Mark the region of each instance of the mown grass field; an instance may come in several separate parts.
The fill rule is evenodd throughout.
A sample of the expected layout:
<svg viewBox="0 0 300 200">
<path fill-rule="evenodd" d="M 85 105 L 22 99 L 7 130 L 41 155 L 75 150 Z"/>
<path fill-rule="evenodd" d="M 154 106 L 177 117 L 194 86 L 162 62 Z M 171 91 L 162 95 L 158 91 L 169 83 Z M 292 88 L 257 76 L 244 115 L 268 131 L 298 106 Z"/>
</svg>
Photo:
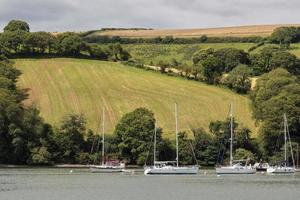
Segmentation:
<svg viewBox="0 0 300 200">
<path fill-rule="evenodd" d="M 191 128 L 201 127 L 208 129 L 209 122 L 213 120 L 224 120 L 228 114 L 229 105 L 232 101 L 235 106 L 235 114 L 239 124 L 249 127 L 255 134 L 256 130 L 253 119 L 251 117 L 250 102 L 248 98 L 234 93 L 229 90 L 213 86 L 209 86 L 202 83 L 164 75 L 154 72 L 133 68 L 117 63 L 90 60 L 59 58 L 54 59 L 15 59 L 16 65 L 23 73 L 18 83 L 19 87 L 24 88 L 30 88 L 30 99 L 25 103 L 29 104 L 34 103 L 41 109 L 41 114 L 48 122 L 58 125 L 62 117 L 69 113 L 82 113 L 87 117 L 88 127 L 94 130 L 98 130 L 101 119 L 101 112 L 103 104 L 107 113 L 107 119 L 106 124 L 108 133 L 112 133 L 116 124 L 122 115 L 139 107 L 146 107 L 150 109 L 154 112 L 159 124 L 164 130 L 165 136 L 173 137 L 174 129 L 175 125 L 174 120 L 174 102 L 176 101 L 179 106 L 179 126 L 181 130 L 188 130 Z"/>
<path fill-rule="evenodd" d="M 141 37 L 145 38 L 150 37 L 155 37 L 159 36 L 163 37 L 167 36 L 182 37 L 198 37 L 202 35 L 221 37 L 232 36 L 242 37 L 249 36 L 267 36 L 271 34 L 273 30 L 279 27 L 286 26 L 299 26 L 299 24 L 276 24 L 272 25 L 260 25 L 242 26 L 228 27 L 206 28 L 184 29 L 165 29 L 143 30 L 112 30 L 95 32 L 91 35 L 104 35 L 111 36 L 132 37 L 134 38 Z"/>
</svg>

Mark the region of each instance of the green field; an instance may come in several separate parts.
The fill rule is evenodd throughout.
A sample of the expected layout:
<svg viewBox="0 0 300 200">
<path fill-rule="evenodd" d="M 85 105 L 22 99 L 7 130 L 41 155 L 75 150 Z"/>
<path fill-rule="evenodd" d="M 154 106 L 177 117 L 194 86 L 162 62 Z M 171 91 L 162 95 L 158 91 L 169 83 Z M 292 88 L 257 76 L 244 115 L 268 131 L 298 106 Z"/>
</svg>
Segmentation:
<svg viewBox="0 0 300 200">
<path fill-rule="evenodd" d="M 34 103 L 41 109 L 41 114 L 48 122 L 58 125 L 62 117 L 69 113 L 82 113 L 88 118 L 88 127 L 93 130 L 97 130 L 101 121 L 101 111 L 103 104 L 107 112 L 107 119 L 106 123 L 108 132 L 112 133 L 116 124 L 122 115 L 138 107 L 146 107 L 152 110 L 155 114 L 158 120 L 158 124 L 163 128 L 166 136 L 173 136 L 174 125 L 174 101 L 178 102 L 179 108 L 179 126 L 181 130 L 188 130 L 194 127 L 202 127 L 207 129 L 210 121 L 215 120 L 223 120 L 227 117 L 230 101 L 234 102 L 236 115 L 238 122 L 252 129 L 254 133 L 256 132 L 249 105 L 250 102 L 248 98 L 236 94 L 227 89 L 220 88 L 215 86 L 210 86 L 197 82 L 169 76 L 158 73 L 130 67 L 117 63 L 77 59 L 57 58 L 55 59 L 19 59 L 15 60 L 17 66 L 23 73 L 18 83 L 20 88 L 30 88 L 30 99 L 26 102 L 27 104 Z"/>
</svg>

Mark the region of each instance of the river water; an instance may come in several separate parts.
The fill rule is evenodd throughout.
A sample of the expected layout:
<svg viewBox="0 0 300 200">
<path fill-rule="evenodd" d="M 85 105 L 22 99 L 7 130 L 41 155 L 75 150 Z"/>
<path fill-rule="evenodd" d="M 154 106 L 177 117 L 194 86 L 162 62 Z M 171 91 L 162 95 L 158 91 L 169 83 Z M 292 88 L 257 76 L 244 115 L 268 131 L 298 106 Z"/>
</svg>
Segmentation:
<svg viewBox="0 0 300 200">
<path fill-rule="evenodd" d="M 265 174 L 247 175 L 235 175 L 217 176 L 213 171 L 208 170 L 205 174 L 203 169 L 199 175 L 182 176 L 144 176 L 141 170 L 134 173 L 112 174 L 92 174 L 86 169 L 69 169 L 42 168 L 24 169 L 0 169 L 0 200 L 94 200 L 178 200 L 192 200 L 196 199 L 205 200 L 276 200 L 300 200 L 300 174 L 290 175 L 269 175 Z"/>
</svg>

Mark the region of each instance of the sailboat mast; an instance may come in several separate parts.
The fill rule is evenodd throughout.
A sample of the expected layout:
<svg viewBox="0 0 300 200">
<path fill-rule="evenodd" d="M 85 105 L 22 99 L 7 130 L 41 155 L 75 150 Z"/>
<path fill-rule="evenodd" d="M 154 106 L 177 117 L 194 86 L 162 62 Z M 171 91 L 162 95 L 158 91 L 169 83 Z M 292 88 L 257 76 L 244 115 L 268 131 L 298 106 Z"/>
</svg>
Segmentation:
<svg viewBox="0 0 300 200">
<path fill-rule="evenodd" d="M 230 131 L 231 135 L 230 140 L 230 166 L 234 165 L 233 164 L 233 117 L 232 108 L 233 110 L 232 106 L 233 106 L 231 102 L 230 107 Z"/>
<path fill-rule="evenodd" d="M 154 164 L 155 166 L 156 158 L 156 137 L 157 131 L 156 120 L 155 122 L 154 137 L 154 148 L 153 152 L 154 150 L 153 155 L 153 159 L 154 157 L 153 161 L 154 159 Z"/>
<path fill-rule="evenodd" d="M 105 151 L 105 137 L 104 139 L 105 125 L 104 127 L 105 123 L 105 114 L 104 107 L 103 105 L 102 118 L 102 165 L 106 164 L 105 163 L 104 161 Z"/>
<path fill-rule="evenodd" d="M 297 142 L 297 169 L 299 166 L 299 144 Z"/>
<path fill-rule="evenodd" d="M 178 115 L 177 111 L 178 113 L 177 108 L 177 103 L 175 103 L 175 120 L 176 136 L 176 165 L 178 168 L 179 164 L 179 160 L 178 145 L 178 116 L 176 115 Z"/>
<path fill-rule="evenodd" d="M 287 132 L 286 128 L 287 130 L 286 123 L 286 115 L 284 112 L 284 136 L 285 146 L 284 145 L 285 152 L 285 158 L 284 163 L 285 161 L 285 167 L 287 167 Z"/>
</svg>

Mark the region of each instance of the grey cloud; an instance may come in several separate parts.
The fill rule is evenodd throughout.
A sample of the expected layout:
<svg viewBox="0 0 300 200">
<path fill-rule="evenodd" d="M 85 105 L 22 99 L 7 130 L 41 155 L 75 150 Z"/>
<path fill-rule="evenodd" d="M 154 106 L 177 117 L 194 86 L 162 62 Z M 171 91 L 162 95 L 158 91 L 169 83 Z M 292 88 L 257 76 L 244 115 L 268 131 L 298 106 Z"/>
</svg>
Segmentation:
<svg viewBox="0 0 300 200">
<path fill-rule="evenodd" d="M 142 27 L 165 28 L 180 28 L 203 27 L 228 26 L 254 24 L 291 23 L 299 23 L 300 12 L 298 12 L 300 5 L 300 1 L 296 0 L 213 0 L 206 1 L 200 0 L 25 0 L 0 0 L 0 29 L 11 19 L 23 19 L 29 22 L 32 30 L 45 30 L 52 31 L 75 30 L 83 30 L 98 29 L 102 27 Z"/>
</svg>

